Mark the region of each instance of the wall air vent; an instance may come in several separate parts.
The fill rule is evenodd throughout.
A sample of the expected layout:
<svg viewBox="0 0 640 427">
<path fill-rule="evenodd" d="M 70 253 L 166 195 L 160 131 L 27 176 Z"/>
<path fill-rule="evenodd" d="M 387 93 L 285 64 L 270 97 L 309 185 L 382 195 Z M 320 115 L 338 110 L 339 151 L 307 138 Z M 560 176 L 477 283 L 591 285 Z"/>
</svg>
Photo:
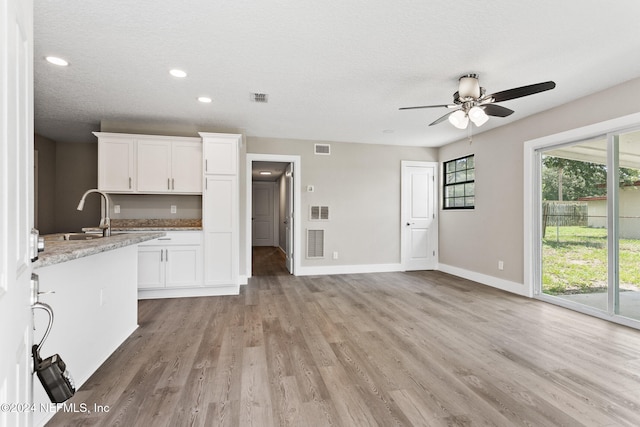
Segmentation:
<svg viewBox="0 0 640 427">
<path fill-rule="evenodd" d="M 250 101 L 261 103 L 267 103 L 268 101 L 268 97 L 269 95 L 265 93 L 251 93 L 250 99 L 252 100 Z"/>
<path fill-rule="evenodd" d="M 330 155 L 330 145 L 328 144 L 314 144 L 314 153 L 317 155 Z"/>
<path fill-rule="evenodd" d="M 310 212 L 309 219 L 317 221 L 322 220 L 329 220 L 329 207 L 327 206 L 310 206 Z"/>
<path fill-rule="evenodd" d="M 315 230 L 307 229 L 307 258 L 324 258 L 324 230 Z"/>
</svg>

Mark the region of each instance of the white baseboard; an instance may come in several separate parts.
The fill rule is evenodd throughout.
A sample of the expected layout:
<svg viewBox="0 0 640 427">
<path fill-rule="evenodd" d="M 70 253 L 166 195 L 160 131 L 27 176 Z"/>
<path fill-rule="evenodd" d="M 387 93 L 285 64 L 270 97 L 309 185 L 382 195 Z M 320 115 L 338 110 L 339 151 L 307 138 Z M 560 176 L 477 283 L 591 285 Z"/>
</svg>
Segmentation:
<svg viewBox="0 0 640 427">
<path fill-rule="evenodd" d="M 239 293 L 239 285 L 230 285 L 228 286 L 205 287 L 195 288 L 173 289 L 160 289 L 138 290 L 138 300 L 147 299 L 178 298 L 189 297 L 215 296 L 238 295 Z"/>
<path fill-rule="evenodd" d="M 450 274 L 496 288 L 523 296 L 532 297 L 532 295 L 530 291 L 524 284 L 506 280 L 476 272 L 444 264 L 439 264 L 437 270 Z"/>
<path fill-rule="evenodd" d="M 391 264 L 372 264 L 350 265 L 324 266 L 318 266 L 314 267 L 304 266 L 300 267 L 296 274 L 298 276 L 323 275 L 346 274 L 380 273 L 385 272 L 392 272 L 403 271 L 402 265 L 398 263 Z"/>
</svg>

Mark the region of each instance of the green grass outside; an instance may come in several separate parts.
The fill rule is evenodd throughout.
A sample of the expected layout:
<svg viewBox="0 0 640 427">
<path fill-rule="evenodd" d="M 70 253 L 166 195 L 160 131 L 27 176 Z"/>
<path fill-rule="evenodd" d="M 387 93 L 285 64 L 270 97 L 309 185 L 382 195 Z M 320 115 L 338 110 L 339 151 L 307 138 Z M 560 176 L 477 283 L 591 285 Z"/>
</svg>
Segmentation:
<svg viewBox="0 0 640 427">
<path fill-rule="evenodd" d="M 543 272 L 542 276 L 543 292 L 553 295 L 600 292 L 606 291 L 607 285 L 607 229 L 572 226 L 548 226 L 543 241 Z M 620 267 L 620 290 L 640 290 L 640 240 L 632 239 L 621 239 L 619 245 Z"/>
</svg>

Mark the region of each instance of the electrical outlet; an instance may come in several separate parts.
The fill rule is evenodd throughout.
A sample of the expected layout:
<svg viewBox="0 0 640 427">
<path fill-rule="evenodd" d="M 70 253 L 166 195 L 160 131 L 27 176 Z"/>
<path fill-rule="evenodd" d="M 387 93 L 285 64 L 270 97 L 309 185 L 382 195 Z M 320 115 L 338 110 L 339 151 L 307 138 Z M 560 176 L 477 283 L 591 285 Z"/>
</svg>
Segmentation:
<svg viewBox="0 0 640 427">
<path fill-rule="evenodd" d="M 177 206 L 175 205 L 171 205 L 170 211 L 172 214 L 176 214 L 177 212 Z"/>
<path fill-rule="evenodd" d="M 336 260 L 338 259 L 338 253 L 339 252 L 335 251 L 333 253 L 333 259 Z"/>
<path fill-rule="evenodd" d="M 308 185 L 307 188 L 307 192 L 314 192 L 314 186 L 312 185 Z"/>
<path fill-rule="evenodd" d="M 499 260 L 498 263 L 498 270 L 504 270 L 504 262 L 501 260 Z"/>
<path fill-rule="evenodd" d="M 119 214 L 120 212 L 120 205 L 114 205 L 114 213 Z"/>
</svg>

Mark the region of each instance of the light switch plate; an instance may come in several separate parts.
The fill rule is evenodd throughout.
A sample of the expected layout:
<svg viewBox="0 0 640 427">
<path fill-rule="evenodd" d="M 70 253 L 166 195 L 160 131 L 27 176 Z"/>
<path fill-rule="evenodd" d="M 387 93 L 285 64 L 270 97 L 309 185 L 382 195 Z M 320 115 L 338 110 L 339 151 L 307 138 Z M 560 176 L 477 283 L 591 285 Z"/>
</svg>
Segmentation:
<svg viewBox="0 0 640 427">
<path fill-rule="evenodd" d="M 171 206 L 170 210 L 172 214 L 176 214 L 177 212 L 177 206 L 175 205 L 171 205 Z"/>
<path fill-rule="evenodd" d="M 120 214 L 120 205 L 114 205 L 114 213 L 118 214 L 119 212 Z"/>
</svg>

